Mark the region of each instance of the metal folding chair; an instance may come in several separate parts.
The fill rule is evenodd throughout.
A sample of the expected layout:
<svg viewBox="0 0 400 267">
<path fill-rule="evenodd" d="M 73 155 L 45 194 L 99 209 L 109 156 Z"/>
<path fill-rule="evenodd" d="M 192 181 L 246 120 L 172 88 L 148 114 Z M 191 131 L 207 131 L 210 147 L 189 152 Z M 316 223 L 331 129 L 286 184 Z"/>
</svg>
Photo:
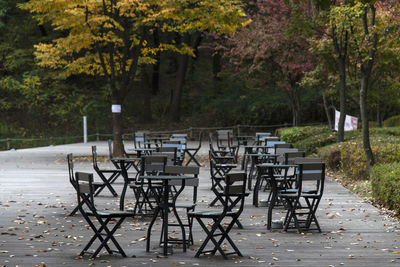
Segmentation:
<svg viewBox="0 0 400 267">
<path fill-rule="evenodd" d="M 114 197 L 118 196 L 118 195 L 114 189 L 111 184 L 115 182 L 115 181 L 121 174 L 121 170 L 119 169 L 101 169 L 98 165 L 97 154 L 97 150 L 96 146 L 92 146 L 92 157 L 93 167 L 99 177 L 100 177 L 104 184 L 95 192 L 95 196 L 97 196 L 103 189 L 107 187 Z"/>
<path fill-rule="evenodd" d="M 76 172 L 77 190 L 79 209 L 82 215 L 94 233 L 93 237 L 89 241 L 80 254 L 80 257 L 87 253 L 89 253 L 88 250 L 98 238 L 100 244 L 90 257 L 95 258 L 104 247 L 109 254 L 120 253 L 123 257 L 127 256 L 113 235 L 127 217 L 133 217 L 133 213 L 126 211 L 98 211 L 95 206 L 93 195 L 93 175 L 90 173 Z M 117 250 L 110 250 L 109 241 L 114 244 Z M 96 226 L 93 217 L 100 226 Z M 109 228 L 109 223 L 112 222 L 112 228 Z M 88 209 L 84 210 L 84 205 Z"/>
<path fill-rule="evenodd" d="M 151 215 L 154 210 L 155 205 L 156 201 L 155 197 L 159 196 L 160 185 L 153 182 L 150 187 L 149 182 L 143 179 L 140 179 L 140 176 L 147 175 L 156 175 L 164 172 L 165 167 L 167 164 L 167 156 L 160 155 L 142 156 L 141 165 L 141 170 L 140 175 L 136 176 L 136 181 L 129 186 L 133 189 L 135 199 L 135 203 L 134 210 L 135 214 L 146 215 Z"/>
<path fill-rule="evenodd" d="M 67 155 L 67 159 L 69 175 L 69 181 L 76 191 L 77 189 L 77 183 L 74 172 L 73 156 L 71 153 Z M 94 192 L 96 192 L 98 189 L 99 188 L 105 184 L 101 182 L 92 182 L 92 184 Z M 72 216 L 76 214 L 76 213 L 79 209 L 80 204 L 81 205 L 78 201 L 78 205 L 74 208 L 72 212 L 69 213 L 69 216 Z"/>
<path fill-rule="evenodd" d="M 195 257 L 198 257 L 202 254 L 211 253 L 212 256 L 218 251 L 226 260 L 228 255 L 236 254 L 242 258 L 242 254 L 232 239 L 229 234 L 234 224 L 238 222 L 238 219 L 243 210 L 246 190 L 246 182 L 247 178 L 245 173 L 233 173 L 231 174 L 227 174 L 225 178 L 225 185 L 224 189 L 226 198 L 224 203 L 225 203 L 222 210 L 214 210 L 188 212 L 189 217 L 195 218 L 206 233 L 207 236 L 198 250 Z M 226 252 L 226 248 L 220 247 L 224 243 L 229 243 L 234 251 L 230 252 Z M 204 220 L 212 219 L 211 230 L 204 221 Z M 213 248 L 209 250 L 204 250 L 210 241 L 213 243 Z M 232 219 L 229 222 L 221 223 L 228 218 Z M 234 198 L 233 204 L 229 204 L 231 198 Z"/>
<path fill-rule="evenodd" d="M 225 156 L 219 156 L 215 154 L 211 149 L 209 152 L 210 171 L 211 183 L 211 189 L 214 193 L 216 197 L 211 201 L 209 205 L 212 206 L 218 201 L 222 203 L 224 202 L 219 192 L 224 188 L 223 184 L 222 184 L 225 178 L 225 175 L 229 173 L 233 169 L 237 167 L 234 161 L 233 157 Z"/>
<path fill-rule="evenodd" d="M 309 230 L 312 223 L 316 224 L 316 230 L 321 231 L 318 221 L 315 214 L 316 212 L 323 193 L 325 176 L 325 163 L 302 163 L 298 165 L 297 184 L 296 190 L 284 191 L 279 192 L 279 197 L 286 200 L 288 207 L 287 215 L 286 215 L 284 223 L 284 230 L 287 231 L 292 223 L 300 233 L 302 229 Z M 305 204 L 301 204 L 301 200 L 304 200 Z M 305 219 L 301 219 L 305 217 Z"/>
<path fill-rule="evenodd" d="M 198 146 L 194 148 L 190 148 L 186 146 L 186 148 L 184 152 L 186 154 L 190 157 L 189 158 L 185 164 L 187 167 L 192 160 L 196 165 L 200 167 L 201 165 L 195 157 L 199 150 L 200 150 L 202 143 L 202 138 L 203 132 L 200 132 L 199 135 L 199 142 Z"/>
</svg>

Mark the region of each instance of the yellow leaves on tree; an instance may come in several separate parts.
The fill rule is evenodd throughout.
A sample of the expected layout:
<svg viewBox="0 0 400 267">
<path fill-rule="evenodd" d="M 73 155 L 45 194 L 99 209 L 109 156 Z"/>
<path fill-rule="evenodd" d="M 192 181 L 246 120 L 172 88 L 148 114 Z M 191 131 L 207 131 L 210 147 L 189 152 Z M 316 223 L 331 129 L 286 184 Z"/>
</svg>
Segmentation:
<svg viewBox="0 0 400 267">
<path fill-rule="evenodd" d="M 237 0 L 182 1 L 178 0 L 85 0 L 32 0 L 20 6 L 32 12 L 39 23 L 50 22 L 56 30 L 68 32 L 68 35 L 57 39 L 49 44 L 37 44 L 35 54 L 39 64 L 44 67 L 57 68 L 65 68 L 68 75 L 76 73 L 84 73 L 92 75 L 101 75 L 117 77 L 124 74 L 131 69 L 131 64 L 150 64 L 154 62 L 152 58 L 157 52 L 168 50 L 193 55 L 193 51 L 187 45 L 177 46 L 172 43 L 162 43 L 157 47 L 153 47 L 145 40 L 154 28 L 159 28 L 165 32 L 183 33 L 196 30 L 201 31 L 205 30 L 219 34 L 229 33 L 246 24 L 243 13 Z M 139 58 L 134 58 L 135 49 L 139 50 Z"/>
</svg>

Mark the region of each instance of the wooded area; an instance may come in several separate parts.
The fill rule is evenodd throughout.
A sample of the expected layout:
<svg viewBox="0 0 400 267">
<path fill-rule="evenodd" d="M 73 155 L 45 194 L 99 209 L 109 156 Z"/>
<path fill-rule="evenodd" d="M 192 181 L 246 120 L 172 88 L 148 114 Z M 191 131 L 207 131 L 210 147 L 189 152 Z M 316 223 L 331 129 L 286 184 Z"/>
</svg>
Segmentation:
<svg viewBox="0 0 400 267">
<path fill-rule="evenodd" d="M 368 140 L 368 121 L 376 121 L 379 126 L 383 120 L 399 113 L 399 55 L 398 51 L 399 9 L 397 1 L 265 0 L 252 1 L 242 0 L 144 1 L 114 0 L 100 1 L 0 0 L 1 34 L 0 40 L 1 68 L 0 87 L 1 95 L 0 108 L 3 115 L 0 122 L 0 134 L 4 137 L 17 137 L 73 135 L 81 131 L 81 115 L 88 116 L 89 132 L 114 132 L 114 141 L 119 142 L 122 132 L 146 128 L 171 128 L 179 126 L 220 126 L 238 124 L 267 124 L 324 122 L 329 120 L 334 106 L 341 112 L 338 140 L 343 141 L 344 113 L 361 118 L 365 132 L 365 152 L 370 151 Z M 111 104 L 122 105 L 122 113 L 111 113 Z M 369 162 L 373 165 L 373 158 L 370 154 Z"/>
</svg>

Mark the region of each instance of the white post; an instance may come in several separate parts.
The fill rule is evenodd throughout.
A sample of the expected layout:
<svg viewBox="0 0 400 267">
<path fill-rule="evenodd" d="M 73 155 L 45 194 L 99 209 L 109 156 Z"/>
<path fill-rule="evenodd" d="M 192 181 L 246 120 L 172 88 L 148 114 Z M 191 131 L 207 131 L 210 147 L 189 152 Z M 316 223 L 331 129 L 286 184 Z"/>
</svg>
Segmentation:
<svg viewBox="0 0 400 267">
<path fill-rule="evenodd" d="M 84 143 L 87 143 L 87 117 L 85 116 L 83 116 L 83 135 Z"/>
</svg>

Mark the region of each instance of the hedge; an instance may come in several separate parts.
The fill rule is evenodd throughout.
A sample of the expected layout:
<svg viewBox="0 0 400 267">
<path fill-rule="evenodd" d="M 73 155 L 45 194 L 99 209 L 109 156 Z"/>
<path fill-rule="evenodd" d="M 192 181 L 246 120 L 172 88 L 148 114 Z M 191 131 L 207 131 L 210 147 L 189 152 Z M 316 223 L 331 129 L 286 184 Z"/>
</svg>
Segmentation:
<svg viewBox="0 0 400 267">
<path fill-rule="evenodd" d="M 388 163 L 375 165 L 372 170 L 371 184 L 372 186 L 372 195 L 375 200 L 382 205 L 386 207 L 395 211 L 400 215 L 400 162 L 394 163 Z"/>
</svg>

